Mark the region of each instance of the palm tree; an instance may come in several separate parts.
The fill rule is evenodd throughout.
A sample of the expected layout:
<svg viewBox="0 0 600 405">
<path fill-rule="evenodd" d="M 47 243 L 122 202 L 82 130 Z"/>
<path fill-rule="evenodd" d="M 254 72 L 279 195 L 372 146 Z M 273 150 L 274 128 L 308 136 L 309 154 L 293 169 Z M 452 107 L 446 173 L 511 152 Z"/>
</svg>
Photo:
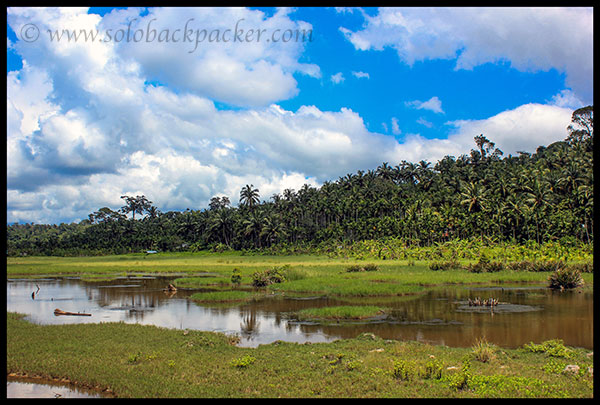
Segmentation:
<svg viewBox="0 0 600 405">
<path fill-rule="evenodd" d="M 382 165 L 378 166 L 376 172 L 377 176 L 385 180 L 389 180 L 393 179 L 393 169 L 389 166 L 387 162 L 383 162 Z"/>
<path fill-rule="evenodd" d="M 259 190 L 253 188 L 253 185 L 245 185 L 240 192 L 240 202 L 242 206 L 247 206 L 251 211 L 257 204 L 258 206 L 260 196 L 259 195 Z"/>
<path fill-rule="evenodd" d="M 484 229 L 485 221 L 484 223 L 485 218 L 482 212 L 487 208 L 488 194 L 488 190 L 486 190 L 484 186 L 479 183 L 470 182 L 463 184 L 461 195 L 463 198 L 460 202 L 461 205 L 468 205 L 468 213 L 472 215 L 472 219 L 474 222 L 474 226 L 479 229 L 482 240 L 483 238 Z"/>
<path fill-rule="evenodd" d="M 209 235 L 217 238 L 221 242 L 228 246 L 229 246 L 228 230 L 230 230 L 232 226 L 233 222 L 231 213 L 231 209 L 227 208 L 223 208 L 212 212 L 214 212 L 210 217 L 207 229 Z"/>
<path fill-rule="evenodd" d="M 258 241 L 258 248 L 261 248 L 260 234 L 262 226 L 262 219 L 257 211 L 251 211 L 250 215 L 243 222 L 244 229 L 244 233 L 246 236 L 251 235 L 253 240 L 253 244 L 256 246 Z"/>
<path fill-rule="evenodd" d="M 464 198 L 459 202 L 464 205 L 468 203 L 468 212 L 478 212 L 484 209 L 487 201 L 488 190 L 485 189 L 485 187 L 478 183 L 471 182 L 463 184 L 461 195 Z"/>
<path fill-rule="evenodd" d="M 540 235 L 539 219 L 542 209 L 547 205 L 551 205 L 550 199 L 551 193 L 544 180 L 539 180 L 536 176 L 531 186 L 526 186 L 526 201 L 530 206 L 530 207 L 535 214 L 536 226 L 536 239 L 539 244 L 540 241 Z"/>
<path fill-rule="evenodd" d="M 272 215 L 274 216 L 265 216 L 262 229 L 260 233 L 260 236 L 265 238 L 270 246 L 275 243 L 280 239 L 287 236 L 285 229 L 285 225 L 281 222 L 278 216 Z"/>
</svg>

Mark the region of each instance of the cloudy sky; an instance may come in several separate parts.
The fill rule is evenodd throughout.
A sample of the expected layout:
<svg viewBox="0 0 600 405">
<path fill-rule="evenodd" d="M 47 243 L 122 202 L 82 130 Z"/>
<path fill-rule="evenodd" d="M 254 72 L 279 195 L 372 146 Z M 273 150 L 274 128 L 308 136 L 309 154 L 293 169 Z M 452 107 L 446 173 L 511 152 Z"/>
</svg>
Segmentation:
<svg viewBox="0 0 600 405">
<path fill-rule="evenodd" d="M 473 137 L 482 133 L 508 155 L 564 139 L 573 109 L 592 104 L 593 11 L 589 8 L 410 8 L 406 9 L 304 8 L 293 9 L 161 8 L 69 8 L 65 9 L 11 8 L 7 9 L 7 222 L 59 223 L 80 221 L 101 207 L 121 208 L 121 195 L 145 195 L 162 211 L 206 208 L 212 196 L 228 196 L 235 205 L 244 184 L 254 184 L 264 200 L 288 187 L 297 190 L 305 183 L 315 186 L 359 170 L 374 169 L 384 161 L 393 166 L 403 160 L 435 162 L 447 155 L 460 156 L 474 147 Z"/>
</svg>

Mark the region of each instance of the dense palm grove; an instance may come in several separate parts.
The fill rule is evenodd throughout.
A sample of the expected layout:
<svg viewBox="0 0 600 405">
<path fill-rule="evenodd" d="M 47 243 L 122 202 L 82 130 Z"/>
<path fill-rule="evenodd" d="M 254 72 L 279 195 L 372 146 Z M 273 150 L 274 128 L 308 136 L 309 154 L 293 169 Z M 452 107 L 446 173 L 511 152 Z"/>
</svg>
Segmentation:
<svg viewBox="0 0 600 405">
<path fill-rule="evenodd" d="M 394 238 L 410 244 L 423 246 L 452 240 L 476 237 L 492 241 L 505 241 L 513 243 L 559 241 L 569 244 L 593 242 L 593 106 L 575 110 L 565 140 L 538 149 L 532 154 L 521 152 L 516 156 L 505 156 L 485 135 L 476 136 L 474 147 L 469 154 L 457 158 L 448 156 L 434 164 L 424 161 L 414 163 L 403 161 L 396 165 L 382 163 L 376 170 L 360 171 L 323 184 L 319 189 L 306 185 L 297 191 L 289 189 L 266 199 L 250 184 L 240 191 L 239 207 L 231 206 L 229 197 L 212 197 L 209 209 L 161 212 L 144 196 L 123 196 L 124 205 L 118 212 L 104 206 L 79 223 L 55 225 L 15 224 L 7 226 L 7 254 L 94 254 L 157 251 L 221 249 L 260 249 L 275 252 L 294 246 L 334 245 L 362 240 Z"/>
</svg>

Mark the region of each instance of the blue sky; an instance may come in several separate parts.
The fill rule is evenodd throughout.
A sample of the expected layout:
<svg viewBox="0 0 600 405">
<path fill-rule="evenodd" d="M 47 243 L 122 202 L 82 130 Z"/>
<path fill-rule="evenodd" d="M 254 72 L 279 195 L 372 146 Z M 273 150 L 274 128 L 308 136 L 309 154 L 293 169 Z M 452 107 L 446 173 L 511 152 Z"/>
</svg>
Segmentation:
<svg viewBox="0 0 600 405">
<path fill-rule="evenodd" d="M 397 117 L 402 123 L 401 132 L 418 133 L 429 138 L 447 136 L 449 128 L 443 126 L 444 122 L 456 119 L 483 119 L 530 102 L 544 103 L 564 88 L 564 75 L 553 68 L 546 72 L 525 73 L 511 67 L 506 63 L 488 63 L 469 70 L 454 70 L 455 60 L 434 60 L 416 63 L 412 66 L 402 63 L 393 49 L 387 48 L 380 52 L 368 52 L 356 50 L 340 31 L 340 26 L 353 30 L 360 29 L 363 21 L 359 13 L 337 13 L 333 10 L 307 8 L 298 10 L 295 14 L 299 18 L 311 22 L 315 39 L 306 48 L 304 60 L 319 64 L 323 77 L 318 82 L 307 77 L 299 77 L 300 95 L 280 103 L 282 107 L 294 110 L 302 105 L 313 104 L 323 110 L 336 110 L 347 107 L 360 112 L 370 130 L 391 133 L 391 117 Z M 443 101 L 443 114 L 407 107 L 404 103 L 416 100 L 427 101 L 435 95 Z M 344 81 L 338 85 L 332 82 L 329 77 L 340 72 L 344 75 Z M 352 72 L 364 72 L 369 74 L 369 79 L 353 77 Z M 430 128 L 417 122 L 421 117 L 435 125 Z M 387 124 L 387 132 L 381 124 Z M 374 13 L 371 8 L 367 12 Z"/>
<path fill-rule="evenodd" d="M 308 8 L 289 9 L 159 8 L 7 9 L 7 40 L 8 129 L 7 140 L 7 222 L 56 223 L 78 221 L 104 205 L 118 210 L 123 194 L 146 194 L 162 210 L 202 209 L 214 195 L 227 195 L 236 204 L 241 187 L 251 183 L 260 189 L 263 200 L 287 188 L 298 189 L 305 183 L 315 186 L 355 171 L 373 169 L 384 161 L 396 166 L 401 160 L 434 162 L 444 156 L 466 154 L 474 146 L 473 137 L 483 133 L 508 154 L 565 139 L 572 110 L 593 103 L 592 80 L 592 10 L 587 8 L 473 8 Z M 244 43 L 205 41 L 197 45 L 184 41 L 116 41 L 118 30 L 148 35 L 150 28 L 168 35 L 189 28 L 222 34 L 236 28 L 264 30 L 263 40 Z M 95 30 L 101 34 L 114 33 L 113 41 L 52 41 L 49 33 L 63 30 Z M 269 41 L 274 32 L 312 31 L 312 41 Z"/>
</svg>

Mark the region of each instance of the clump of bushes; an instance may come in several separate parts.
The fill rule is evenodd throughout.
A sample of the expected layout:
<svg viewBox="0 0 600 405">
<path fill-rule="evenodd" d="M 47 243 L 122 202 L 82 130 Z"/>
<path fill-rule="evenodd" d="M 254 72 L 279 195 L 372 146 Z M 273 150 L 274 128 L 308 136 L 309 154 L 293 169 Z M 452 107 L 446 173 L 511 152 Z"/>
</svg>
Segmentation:
<svg viewBox="0 0 600 405">
<path fill-rule="evenodd" d="M 442 378 L 443 366 L 441 362 L 436 359 L 432 359 L 426 363 L 424 371 L 422 373 L 422 377 L 425 379 L 435 379 L 439 380 Z"/>
<path fill-rule="evenodd" d="M 593 261 L 586 261 L 588 262 L 578 263 L 574 263 L 568 266 L 571 268 L 579 271 L 582 273 L 592 273 L 593 271 Z"/>
<path fill-rule="evenodd" d="M 392 376 L 397 379 L 404 381 L 407 381 L 411 379 L 415 373 L 414 366 L 410 363 L 403 360 L 396 360 L 393 365 Z"/>
<path fill-rule="evenodd" d="M 474 264 L 470 264 L 466 266 L 467 270 L 474 273 L 490 272 L 497 272 L 502 270 L 505 268 L 501 262 L 491 261 L 489 259 L 486 255 L 482 253 L 480 257 L 478 262 Z"/>
<path fill-rule="evenodd" d="M 576 288 L 582 286 L 584 283 L 581 273 L 578 269 L 571 267 L 564 267 L 558 269 L 552 273 L 549 277 L 549 287 L 553 289 L 560 289 L 560 290 Z"/>
<path fill-rule="evenodd" d="M 470 369 L 470 361 L 467 359 L 465 359 L 460 372 L 450 376 L 449 379 L 449 387 L 457 391 L 468 389 L 470 383 L 472 379 L 472 373 Z"/>
<path fill-rule="evenodd" d="M 441 270 L 443 271 L 452 269 L 456 269 L 460 268 L 460 264 L 456 261 L 452 260 L 448 261 L 439 261 L 433 262 L 429 264 L 429 269 L 435 271 Z"/>
<path fill-rule="evenodd" d="M 253 357 L 249 355 L 245 355 L 240 358 L 236 359 L 233 359 L 230 363 L 232 367 L 241 368 L 246 368 L 252 364 L 257 360 Z"/>
<path fill-rule="evenodd" d="M 478 340 L 472 348 L 472 352 L 475 359 L 481 362 L 486 363 L 491 361 L 495 358 L 496 346 L 488 342 L 483 338 Z"/>
<path fill-rule="evenodd" d="M 548 356 L 553 357 L 562 357 L 567 358 L 571 356 L 571 350 L 564 346 L 564 343 L 562 339 L 555 339 L 551 340 L 545 341 L 540 344 L 534 344 L 532 341 L 530 344 L 526 344 L 522 347 L 527 351 L 535 353 L 544 353 Z"/>
<path fill-rule="evenodd" d="M 275 267 L 262 271 L 255 272 L 252 276 L 252 285 L 255 287 L 265 287 L 271 284 L 277 283 L 281 283 L 286 281 L 285 272 L 285 267 Z"/>
<path fill-rule="evenodd" d="M 529 271 L 533 272 L 538 271 L 539 267 L 537 266 L 536 262 L 532 261 L 522 260 L 523 261 L 518 261 L 512 262 L 507 264 L 508 269 L 512 270 L 513 271 Z"/>
<path fill-rule="evenodd" d="M 509 269 L 515 271 L 545 272 L 549 272 L 556 271 L 568 268 L 578 270 L 582 272 L 591 272 L 593 269 L 593 264 L 588 262 L 571 264 L 567 265 L 564 261 L 560 260 L 532 261 L 523 260 L 507 264 Z"/>
<path fill-rule="evenodd" d="M 346 272 L 355 272 L 374 271 L 378 271 L 379 269 L 377 265 L 372 263 L 368 264 L 362 265 L 355 264 L 357 265 L 351 265 L 346 268 Z"/>
</svg>

